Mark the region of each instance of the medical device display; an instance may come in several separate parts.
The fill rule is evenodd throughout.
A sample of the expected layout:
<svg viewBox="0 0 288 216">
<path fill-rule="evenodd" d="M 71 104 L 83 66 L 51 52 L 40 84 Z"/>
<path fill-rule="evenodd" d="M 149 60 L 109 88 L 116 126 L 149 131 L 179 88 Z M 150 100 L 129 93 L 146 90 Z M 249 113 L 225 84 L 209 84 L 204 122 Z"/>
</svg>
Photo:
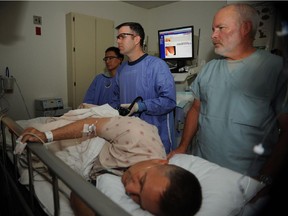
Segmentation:
<svg viewBox="0 0 288 216">
<path fill-rule="evenodd" d="M 168 64 L 174 61 L 178 65 L 176 65 L 178 69 L 186 65 L 186 60 L 192 60 L 194 57 L 194 45 L 193 41 L 194 33 L 194 27 L 192 26 L 185 26 L 183 27 L 172 28 L 170 29 L 158 30 L 159 55 L 159 57 L 167 62 Z"/>
</svg>

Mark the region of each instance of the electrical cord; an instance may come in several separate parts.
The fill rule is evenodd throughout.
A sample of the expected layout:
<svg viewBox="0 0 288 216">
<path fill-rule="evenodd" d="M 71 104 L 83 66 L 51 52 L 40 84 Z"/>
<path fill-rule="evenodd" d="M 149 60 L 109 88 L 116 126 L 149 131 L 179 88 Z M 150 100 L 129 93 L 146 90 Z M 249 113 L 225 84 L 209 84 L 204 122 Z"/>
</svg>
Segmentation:
<svg viewBox="0 0 288 216">
<path fill-rule="evenodd" d="M 31 116 L 26 103 L 21 90 L 15 77 L 13 77 L 14 79 L 19 92 L 23 102 L 27 113 L 30 120 Z"/>
<path fill-rule="evenodd" d="M 39 140 L 42 144 L 46 144 L 44 143 L 46 142 L 37 135 L 33 133 L 29 132 L 26 132 L 24 133 L 20 136 L 24 137 L 28 135 L 30 135 L 36 137 L 38 140 L 39 138 Z"/>
<path fill-rule="evenodd" d="M 7 99 L 4 98 L 4 94 L 0 96 L 0 112 L 1 116 L 2 114 L 6 114 L 9 110 L 9 101 L 8 103 Z M 2 100 L 1 99 L 5 99 L 4 100 L 7 105 L 5 107 L 5 104 L 3 109 L 3 107 Z"/>
<path fill-rule="evenodd" d="M 33 172 L 33 180 L 38 182 L 42 181 L 46 181 L 45 180 L 52 184 L 52 180 L 51 179 L 52 177 L 48 175 L 49 170 L 47 166 L 46 165 L 42 163 L 40 159 L 37 159 L 41 162 L 42 166 L 37 167 L 33 167 L 33 163 L 32 165 L 33 171 L 35 171 L 36 173 L 36 174 Z M 20 157 L 19 160 L 19 165 L 24 168 L 28 168 L 28 164 L 26 159 L 23 159 L 23 157 Z M 39 136 L 33 133 L 31 133 L 27 132 L 27 133 L 22 134 L 23 137 L 29 135 L 31 135 L 35 137 L 40 140 L 42 144 L 46 144 L 45 143 Z M 59 188 L 59 192 L 61 192 L 64 196 L 69 197 L 63 189 Z M 43 176 L 44 180 L 38 180 L 34 178 L 38 175 Z M 47 146 L 45 145 L 44 146 L 47 148 Z"/>
</svg>

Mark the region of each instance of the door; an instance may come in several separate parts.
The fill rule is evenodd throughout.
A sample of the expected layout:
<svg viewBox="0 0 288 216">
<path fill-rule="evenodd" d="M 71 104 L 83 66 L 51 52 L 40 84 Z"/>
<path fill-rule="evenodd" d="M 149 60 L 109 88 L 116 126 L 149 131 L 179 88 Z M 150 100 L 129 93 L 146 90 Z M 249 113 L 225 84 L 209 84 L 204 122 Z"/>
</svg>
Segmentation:
<svg viewBox="0 0 288 216">
<path fill-rule="evenodd" d="M 68 13 L 66 17 L 67 45 L 67 70 L 68 92 L 68 105 L 75 109 L 82 103 L 86 91 L 94 78 L 96 74 L 103 72 L 105 66 L 102 60 L 106 48 L 114 45 L 114 23 L 113 21 L 76 13 Z"/>
</svg>

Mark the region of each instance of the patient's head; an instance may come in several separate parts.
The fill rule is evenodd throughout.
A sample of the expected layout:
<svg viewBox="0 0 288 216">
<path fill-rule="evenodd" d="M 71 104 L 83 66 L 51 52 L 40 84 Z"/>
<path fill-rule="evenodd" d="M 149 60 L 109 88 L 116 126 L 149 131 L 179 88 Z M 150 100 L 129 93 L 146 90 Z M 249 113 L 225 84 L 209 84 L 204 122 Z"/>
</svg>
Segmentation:
<svg viewBox="0 0 288 216">
<path fill-rule="evenodd" d="M 190 172 L 178 166 L 168 164 L 167 160 L 162 160 L 154 159 L 140 162 L 132 166 L 126 171 L 122 177 L 122 181 L 124 185 L 127 194 L 144 209 L 155 215 L 175 216 L 182 215 L 180 216 L 193 215 L 200 209 L 202 198 L 201 186 L 197 178 Z"/>
</svg>

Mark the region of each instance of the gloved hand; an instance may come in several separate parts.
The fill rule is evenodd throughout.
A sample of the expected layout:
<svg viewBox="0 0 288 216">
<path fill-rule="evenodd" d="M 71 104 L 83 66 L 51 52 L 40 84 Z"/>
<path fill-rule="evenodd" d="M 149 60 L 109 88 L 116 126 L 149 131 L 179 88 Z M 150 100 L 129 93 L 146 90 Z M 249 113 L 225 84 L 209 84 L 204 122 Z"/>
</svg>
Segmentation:
<svg viewBox="0 0 288 216">
<path fill-rule="evenodd" d="M 139 108 L 138 103 L 135 103 L 131 109 L 130 110 L 129 114 L 126 116 L 130 116 L 137 112 L 138 112 Z M 131 104 L 121 104 L 120 106 L 127 109 L 129 108 Z"/>
</svg>

